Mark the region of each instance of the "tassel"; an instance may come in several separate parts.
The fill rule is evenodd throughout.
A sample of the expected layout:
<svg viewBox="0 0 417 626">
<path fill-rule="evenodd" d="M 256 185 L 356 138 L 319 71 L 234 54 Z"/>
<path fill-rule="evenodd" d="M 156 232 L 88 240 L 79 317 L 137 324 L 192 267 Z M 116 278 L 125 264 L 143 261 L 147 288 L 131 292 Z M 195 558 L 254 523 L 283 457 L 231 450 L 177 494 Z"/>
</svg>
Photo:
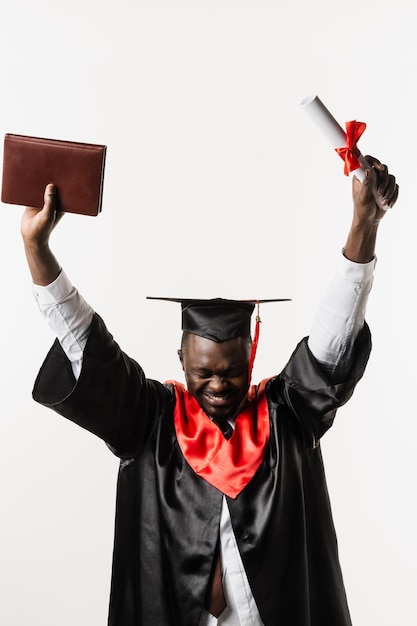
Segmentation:
<svg viewBox="0 0 417 626">
<path fill-rule="evenodd" d="M 259 313 L 259 302 L 257 302 L 257 309 L 256 322 L 254 336 L 252 343 L 251 353 L 250 355 L 248 367 L 248 381 L 250 384 L 251 380 L 253 367 L 258 345 L 260 328 L 261 321 Z"/>
</svg>

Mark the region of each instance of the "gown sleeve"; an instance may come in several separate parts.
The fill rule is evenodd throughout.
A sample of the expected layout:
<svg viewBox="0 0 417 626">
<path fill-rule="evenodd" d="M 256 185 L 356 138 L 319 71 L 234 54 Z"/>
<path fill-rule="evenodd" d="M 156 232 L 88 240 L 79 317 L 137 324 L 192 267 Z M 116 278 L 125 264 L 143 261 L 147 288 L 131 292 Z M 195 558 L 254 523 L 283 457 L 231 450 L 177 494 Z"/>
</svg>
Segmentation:
<svg viewBox="0 0 417 626">
<path fill-rule="evenodd" d="M 332 425 L 337 409 L 348 401 L 364 372 L 371 349 L 371 335 L 365 320 L 366 307 L 373 280 L 373 275 L 376 259 L 366 264 L 353 263 L 343 256 L 318 308 L 309 336 L 300 342 L 281 374 L 270 382 L 269 392 L 274 400 L 278 402 L 283 401 L 301 426 L 309 446 L 315 447 L 321 437 Z"/>
<path fill-rule="evenodd" d="M 338 408 L 345 404 L 351 397 L 356 386 L 363 375 L 368 361 L 371 349 L 371 335 L 366 321 L 354 341 L 345 352 L 343 361 L 335 367 L 330 368 L 318 361 L 310 350 L 307 338 L 303 339 L 298 345 L 280 375 L 271 381 L 269 392 L 273 401 L 285 403 L 289 409 L 290 413 L 301 427 L 303 434 L 309 447 L 316 447 L 321 437 L 332 425 Z"/>
<path fill-rule="evenodd" d="M 34 385 L 33 394 L 34 400 L 51 409 L 101 438 L 107 443 L 114 453 L 123 458 L 129 458 L 137 455 L 155 430 L 158 420 L 171 396 L 169 387 L 147 378 L 138 363 L 123 352 L 113 338 L 99 315 L 95 313 L 91 325 L 83 356 L 82 368 L 78 380 L 74 375 L 71 363 L 57 338 L 54 343 L 41 368 Z"/>
</svg>

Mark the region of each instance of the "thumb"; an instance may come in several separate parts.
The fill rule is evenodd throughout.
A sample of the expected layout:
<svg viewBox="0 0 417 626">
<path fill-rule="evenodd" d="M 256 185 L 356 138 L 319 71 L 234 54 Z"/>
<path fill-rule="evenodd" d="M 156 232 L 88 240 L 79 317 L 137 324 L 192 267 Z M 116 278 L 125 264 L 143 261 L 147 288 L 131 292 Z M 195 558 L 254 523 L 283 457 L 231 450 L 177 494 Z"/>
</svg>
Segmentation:
<svg viewBox="0 0 417 626">
<path fill-rule="evenodd" d="M 44 198 L 44 206 L 42 211 L 43 217 L 47 223 L 51 224 L 53 228 L 54 228 L 62 218 L 64 214 L 60 209 L 60 205 L 58 191 L 57 187 L 54 183 L 50 183 L 45 187 Z"/>
<path fill-rule="evenodd" d="M 45 187 L 44 198 L 44 205 L 43 209 L 48 215 L 54 212 L 57 208 L 57 189 L 54 183 L 50 183 Z"/>
<path fill-rule="evenodd" d="M 361 183 L 355 175 L 353 180 L 354 192 L 356 192 L 358 198 L 363 204 L 367 204 L 373 201 L 373 191 L 375 179 L 375 174 L 372 168 L 367 168 L 365 171 L 365 175 Z"/>
</svg>

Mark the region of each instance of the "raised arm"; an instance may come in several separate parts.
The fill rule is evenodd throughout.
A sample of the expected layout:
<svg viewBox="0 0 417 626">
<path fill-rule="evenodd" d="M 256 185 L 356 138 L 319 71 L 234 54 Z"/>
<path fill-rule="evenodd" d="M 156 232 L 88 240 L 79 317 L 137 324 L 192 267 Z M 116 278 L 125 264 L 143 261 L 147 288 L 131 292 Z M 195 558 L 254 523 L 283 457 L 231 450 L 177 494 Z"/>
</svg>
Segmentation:
<svg viewBox="0 0 417 626">
<path fill-rule="evenodd" d="M 56 279 L 62 269 L 51 250 L 49 244 L 49 239 L 52 232 L 59 221 L 64 214 L 56 210 L 56 204 L 57 192 L 56 187 L 52 184 L 48 184 L 45 190 L 44 201 L 44 205 L 42 209 L 39 208 L 27 207 L 23 215 L 21 225 L 21 229 L 27 261 L 34 285 L 47 286 Z"/>
<path fill-rule="evenodd" d="M 366 172 L 366 178 L 362 184 L 355 177 L 352 182 L 353 214 L 351 225 L 343 252 L 345 258 L 340 257 L 337 268 L 320 304 L 312 325 L 308 343 L 310 349 L 318 361 L 334 368 L 348 360 L 350 348 L 364 325 L 367 302 L 373 279 L 376 237 L 379 225 L 386 212 L 378 207 L 374 199 L 373 190 L 377 190 L 382 204 L 392 208 L 398 197 L 398 186 L 393 175 L 389 174 L 388 168 L 373 157 L 367 155 L 367 159 L 371 166 Z"/>
<path fill-rule="evenodd" d="M 51 250 L 49 244 L 50 235 L 64 213 L 56 211 L 57 189 L 51 184 L 45 188 L 44 205 L 42 209 L 27 207 L 22 217 L 21 230 L 27 259 L 34 286 L 34 293 L 39 309 L 59 341 L 71 363 L 74 375 L 77 379 L 81 370 L 84 350 L 89 334 L 94 312 L 92 308 L 71 284 Z"/>
</svg>

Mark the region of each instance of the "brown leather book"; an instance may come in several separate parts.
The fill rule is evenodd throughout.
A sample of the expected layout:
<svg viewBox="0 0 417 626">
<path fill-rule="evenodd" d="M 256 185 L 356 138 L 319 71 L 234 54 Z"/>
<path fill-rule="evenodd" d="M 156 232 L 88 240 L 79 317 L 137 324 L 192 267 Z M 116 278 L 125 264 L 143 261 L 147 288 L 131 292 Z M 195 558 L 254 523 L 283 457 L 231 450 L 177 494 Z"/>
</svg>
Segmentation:
<svg viewBox="0 0 417 626">
<path fill-rule="evenodd" d="M 100 212 L 102 207 L 103 187 L 106 146 L 101 145 L 42 138 L 11 134 L 6 134 L 4 140 L 3 170 L 1 199 L 3 203 L 42 208 L 45 188 L 48 183 L 54 183 L 58 190 L 58 207 L 61 211 L 94 216 Z"/>
</svg>

